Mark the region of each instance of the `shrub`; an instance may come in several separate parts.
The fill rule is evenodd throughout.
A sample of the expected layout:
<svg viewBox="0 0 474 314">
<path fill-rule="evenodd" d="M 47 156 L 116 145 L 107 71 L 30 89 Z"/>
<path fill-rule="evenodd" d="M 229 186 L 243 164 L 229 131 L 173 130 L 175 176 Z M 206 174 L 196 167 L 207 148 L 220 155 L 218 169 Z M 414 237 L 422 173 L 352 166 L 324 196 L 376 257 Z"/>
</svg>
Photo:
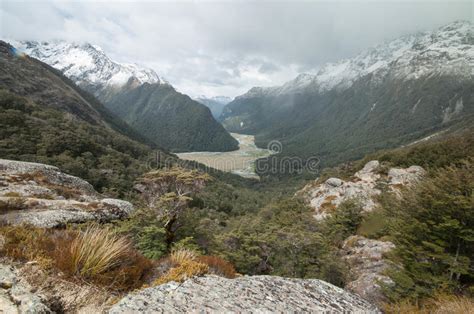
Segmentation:
<svg viewBox="0 0 474 314">
<path fill-rule="evenodd" d="M 171 261 L 176 264 L 179 265 L 189 261 L 195 261 L 197 257 L 197 254 L 193 251 L 189 249 L 180 249 L 176 250 L 172 250 L 170 257 Z"/>
<path fill-rule="evenodd" d="M 468 160 L 461 165 L 439 169 L 411 190 L 405 190 L 399 202 L 395 202 L 385 209 L 390 214 L 394 216 L 390 229 L 396 247 L 390 255 L 395 263 L 402 266 L 390 270 L 388 274 L 395 284 L 385 287 L 385 293 L 391 301 L 398 301 L 406 298 L 414 301 L 432 297 L 434 293 L 441 290 L 447 293 L 457 293 L 474 284 L 474 275 L 472 271 L 474 264 L 474 234 L 473 230 L 474 220 L 473 210 L 474 190 L 474 162 Z"/>
<path fill-rule="evenodd" d="M 160 285 L 172 281 L 178 282 L 182 282 L 187 279 L 196 276 L 201 276 L 206 274 L 210 271 L 208 265 L 198 262 L 191 260 L 185 260 L 178 266 L 171 269 L 164 275 L 160 277 L 154 281 L 154 285 Z"/>
<path fill-rule="evenodd" d="M 209 268 L 209 273 L 223 277 L 232 279 L 237 276 L 234 266 L 230 263 L 219 257 L 215 256 L 200 256 L 196 259 L 200 262 L 207 265 Z"/>
</svg>

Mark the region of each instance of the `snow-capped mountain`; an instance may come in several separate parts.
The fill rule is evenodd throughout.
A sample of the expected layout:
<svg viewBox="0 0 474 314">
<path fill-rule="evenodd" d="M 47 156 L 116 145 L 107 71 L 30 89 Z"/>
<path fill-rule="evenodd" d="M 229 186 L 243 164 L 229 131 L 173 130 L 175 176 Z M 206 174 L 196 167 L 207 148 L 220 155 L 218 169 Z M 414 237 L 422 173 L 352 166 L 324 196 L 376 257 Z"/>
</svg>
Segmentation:
<svg viewBox="0 0 474 314">
<path fill-rule="evenodd" d="M 456 132 L 474 124 L 474 37 L 473 25 L 468 22 L 455 22 L 433 31 L 409 35 L 374 47 L 352 58 L 324 65 L 316 74 L 303 74 L 281 86 L 268 88 L 256 87 L 238 97 L 224 108 L 220 118 L 226 129 L 232 132 L 255 135 L 257 145 L 263 146 L 276 139 L 284 145 L 283 154 L 287 156 L 316 156 L 326 165 L 359 158 L 368 153 L 379 149 L 405 145 L 439 132 Z"/>
<path fill-rule="evenodd" d="M 415 34 L 402 37 L 376 46 L 361 53 L 353 58 L 345 59 L 335 63 L 329 63 L 323 66 L 315 75 L 309 74 L 300 74 L 297 78 L 278 87 L 258 87 L 250 89 L 247 93 L 238 97 L 249 97 L 295 93 L 310 89 L 322 93 L 336 88 L 340 90 L 348 88 L 358 79 L 372 73 L 373 84 L 389 73 L 400 79 L 415 79 L 428 74 L 454 74 L 458 76 L 474 77 L 474 31 L 472 23 L 465 21 L 458 21 L 442 27 L 434 31 Z"/>
<path fill-rule="evenodd" d="M 135 86 L 145 83 L 150 83 L 167 84 L 167 82 L 161 78 L 151 69 L 134 64 L 121 63 L 111 60 L 100 47 L 87 43 L 74 43 L 63 41 L 40 42 L 32 41 L 11 42 L 17 49 L 32 57 L 40 60 L 59 70 L 78 85 L 92 92 L 98 96 L 102 94 L 104 89 L 120 89 L 128 85 Z"/>
</svg>

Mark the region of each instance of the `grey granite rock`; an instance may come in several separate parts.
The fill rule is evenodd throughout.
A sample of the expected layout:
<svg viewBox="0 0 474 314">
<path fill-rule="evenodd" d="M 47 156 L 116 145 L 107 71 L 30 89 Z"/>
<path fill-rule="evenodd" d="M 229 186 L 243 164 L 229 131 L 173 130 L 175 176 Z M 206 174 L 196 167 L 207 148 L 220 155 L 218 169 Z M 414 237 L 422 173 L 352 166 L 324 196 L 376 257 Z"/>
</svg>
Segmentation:
<svg viewBox="0 0 474 314">
<path fill-rule="evenodd" d="M 383 184 L 398 195 L 400 187 L 406 186 L 414 183 L 420 180 L 425 173 L 424 169 L 418 166 L 412 166 L 406 169 L 391 168 L 386 176 L 381 175 L 378 171 L 380 164 L 376 159 L 367 163 L 360 171 L 356 172 L 351 180 L 344 181 L 338 178 L 329 178 L 323 183 L 315 182 L 307 185 L 299 192 L 310 206 L 315 210 L 314 216 L 317 220 L 321 220 L 327 217 L 331 212 L 335 210 L 340 203 L 350 199 L 357 199 L 362 205 L 364 212 L 371 212 L 377 205 L 374 197 L 382 193 L 379 184 Z"/>
<path fill-rule="evenodd" d="M 49 165 L 0 159 L 0 202 L 8 209 L 0 214 L 0 222 L 14 225 L 29 224 L 39 227 L 51 228 L 63 226 L 69 223 L 80 223 L 88 221 L 105 222 L 129 216 L 134 209 L 132 204 L 122 200 L 105 198 L 95 191 L 89 183 L 79 178 L 60 172 L 58 168 Z"/>
<path fill-rule="evenodd" d="M 17 314 L 37 314 L 52 313 L 48 307 L 43 302 L 41 297 L 31 292 L 31 288 L 25 283 L 19 281 L 14 269 L 10 266 L 0 264 L 0 313 Z"/>
<path fill-rule="evenodd" d="M 191 278 L 180 284 L 173 282 L 132 293 L 121 300 L 111 308 L 109 313 L 179 313 L 187 312 L 196 313 L 269 313 L 296 312 L 329 313 L 381 313 L 375 306 L 355 295 L 323 281 L 312 279 L 291 279 L 272 276 L 247 276 L 231 279 L 214 276 Z"/>
<path fill-rule="evenodd" d="M 343 258 L 348 262 L 353 280 L 346 285 L 346 289 L 355 293 L 361 296 L 365 299 L 376 304 L 380 304 L 386 300 L 382 294 L 381 288 L 379 284 L 381 282 L 387 284 L 394 283 L 388 276 L 384 275 L 384 271 L 390 266 L 389 262 L 384 258 L 384 254 L 389 252 L 396 247 L 392 242 L 369 239 L 361 236 L 351 236 L 344 241 L 341 251 Z"/>
</svg>

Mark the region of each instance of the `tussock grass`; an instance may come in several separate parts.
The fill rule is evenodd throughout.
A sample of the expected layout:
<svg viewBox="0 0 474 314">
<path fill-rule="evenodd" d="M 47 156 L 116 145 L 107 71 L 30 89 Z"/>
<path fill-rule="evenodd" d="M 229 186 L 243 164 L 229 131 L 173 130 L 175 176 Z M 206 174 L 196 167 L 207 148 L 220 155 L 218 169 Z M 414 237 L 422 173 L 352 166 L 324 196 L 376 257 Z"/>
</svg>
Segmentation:
<svg viewBox="0 0 474 314">
<path fill-rule="evenodd" d="M 118 236 L 108 230 L 97 225 L 88 227 L 85 231 L 71 230 L 55 230 L 38 228 L 27 226 L 18 227 L 8 226 L 0 227 L 0 234 L 6 241 L 0 250 L 0 254 L 21 261 L 35 261 L 44 269 L 49 270 L 55 273 L 61 271 L 66 278 L 89 282 L 100 286 L 104 286 L 113 291 L 129 291 L 140 287 L 148 281 L 153 271 L 153 263 L 135 250 L 126 238 Z"/>
<path fill-rule="evenodd" d="M 170 258 L 173 263 L 178 265 L 188 261 L 195 261 L 197 257 L 197 255 L 195 251 L 188 249 L 183 248 L 183 249 L 172 250 L 171 255 L 170 253 Z"/>
<path fill-rule="evenodd" d="M 91 277 L 104 273 L 113 268 L 118 266 L 132 248 L 130 243 L 126 238 L 118 236 L 112 233 L 107 229 L 102 229 L 97 226 L 92 226 L 87 228 L 84 232 L 79 233 L 72 242 L 69 249 L 71 262 L 73 266 L 74 273 L 86 277 Z"/>
<path fill-rule="evenodd" d="M 199 256 L 196 261 L 206 264 L 209 268 L 209 273 L 215 275 L 232 279 L 238 276 L 233 265 L 229 262 L 219 257 L 215 256 Z"/>
<path fill-rule="evenodd" d="M 424 300 L 418 304 L 411 303 L 407 301 L 402 301 L 395 304 L 388 304 L 384 306 L 384 312 L 388 313 L 420 314 L 474 314 L 474 299 L 465 296 L 447 295 L 442 294 L 426 300 Z"/>
</svg>

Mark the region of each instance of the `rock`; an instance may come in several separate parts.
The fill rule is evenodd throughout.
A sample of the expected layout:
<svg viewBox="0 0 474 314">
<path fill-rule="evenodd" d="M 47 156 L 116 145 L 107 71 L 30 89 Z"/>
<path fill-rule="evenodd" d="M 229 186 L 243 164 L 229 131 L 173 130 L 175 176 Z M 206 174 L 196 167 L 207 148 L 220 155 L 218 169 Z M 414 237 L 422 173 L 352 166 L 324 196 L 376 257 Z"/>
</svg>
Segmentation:
<svg viewBox="0 0 474 314">
<path fill-rule="evenodd" d="M 381 313 L 377 308 L 361 298 L 342 289 L 320 280 L 312 279 L 290 279 L 272 276 L 247 276 L 231 279 L 214 276 L 192 278 L 180 284 L 173 282 L 132 293 L 121 300 L 110 309 L 109 313 L 113 313 L 192 312 L 213 312 L 217 313 L 226 312 L 313 312 L 354 313 Z"/>
<path fill-rule="evenodd" d="M 392 250 L 396 246 L 392 243 L 387 241 L 372 240 L 361 236 L 352 236 L 344 241 L 341 251 L 341 254 L 348 263 L 353 280 L 346 285 L 346 289 L 359 295 L 370 302 L 381 305 L 386 300 L 382 294 L 380 286 L 378 282 L 389 284 L 393 283 L 389 277 L 382 274 L 390 265 L 388 261 L 384 259 L 384 255 Z"/>
<path fill-rule="evenodd" d="M 376 181 L 380 176 L 374 172 L 378 169 L 379 165 L 379 161 L 375 160 L 373 160 L 366 163 L 366 165 L 361 170 L 355 173 L 355 177 L 356 177 L 362 180 L 370 182 Z"/>
<path fill-rule="evenodd" d="M 0 222 L 13 225 L 30 224 L 39 227 L 51 228 L 64 226 L 69 223 L 80 223 L 90 221 L 108 222 L 109 221 L 128 217 L 134 209 L 131 203 L 121 200 L 105 198 L 95 191 L 89 183 L 79 178 L 60 172 L 58 168 L 49 165 L 0 159 L 0 204 L 7 209 L 0 213 Z"/>
<path fill-rule="evenodd" d="M 0 312 L 5 313 L 23 313 L 34 314 L 53 313 L 43 302 L 41 297 L 32 293 L 30 287 L 25 283 L 19 281 L 13 268 L 4 264 L 0 264 Z"/>
<path fill-rule="evenodd" d="M 343 183 L 344 182 L 340 179 L 336 178 L 330 178 L 326 180 L 326 184 L 332 187 L 337 187 L 342 185 Z"/>
<path fill-rule="evenodd" d="M 388 173 L 389 183 L 392 185 L 408 185 L 418 181 L 421 177 L 425 175 L 426 171 L 422 167 L 418 166 L 411 166 L 406 169 L 395 168 L 391 168 Z"/>
<path fill-rule="evenodd" d="M 373 198 L 383 192 L 377 187 L 381 184 L 387 185 L 392 191 L 397 192 L 399 187 L 415 183 L 422 178 L 425 173 L 424 169 L 418 166 L 412 166 L 406 169 L 393 168 L 389 170 L 388 175 L 384 176 L 377 172 L 380 165 L 377 159 L 369 162 L 359 171 L 355 173 L 352 180 L 345 181 L 338 178 L 329 178 L 323 183 L 315 183 L 309 184 L 299 192 L 305 200 L 315 211 L 314 217 L 318 220 L 324 219 L 334 211 L 340 203 L 350 199 L 356 199 L 361 203 L 362 207 L 365 212 L 370 212 L 378 205 Z"/>
</svg>

